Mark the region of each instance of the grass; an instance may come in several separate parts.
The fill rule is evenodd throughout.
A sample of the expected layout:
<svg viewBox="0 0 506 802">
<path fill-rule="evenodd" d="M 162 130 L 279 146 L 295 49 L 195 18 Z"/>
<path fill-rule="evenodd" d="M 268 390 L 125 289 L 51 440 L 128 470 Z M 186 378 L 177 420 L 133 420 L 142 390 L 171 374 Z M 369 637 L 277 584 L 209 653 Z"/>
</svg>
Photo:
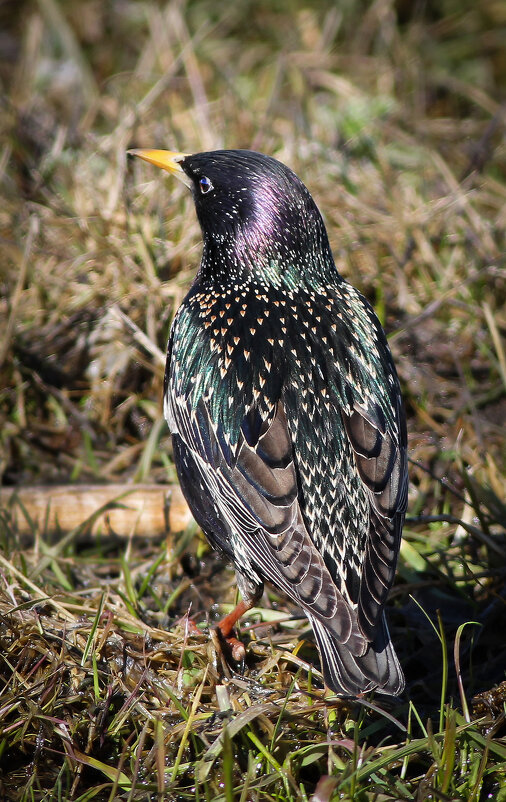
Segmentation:
<svg viewBox="0 0 506 802">
<path fill-rule="evenodd" d="M 338 267 L 375 305 L 390 338 L 406 401 L 410 442 L 410 513 L 387 615 L 408 682 L 406 696 L 396 704 L 378 698 L 351 704 L 324 694 L 311 632 L 296 611 L 270 589 L 242 626 L 249 653 L 244 675 L 224 664 L 210 626 L 235 598 L 234 578 L 191 527 L 161 543 L 138 537 L 90 536 L 86 526 L 49 532 L 34 523 L 16 496 L 0 512 L 0 796 L 15 801 L 268 800 L 285 801 L 506 800 L 506 601 L 506 459 L 504 421 L 506 414 L 505 114 L 504 7 L 499 3 L 329 2 L 110 2 L 41 0 L 13 6 L 2 21 L 0 207 L 0 478 L 5 486 L 92 483 L 174 482 L 175 475 L 160 403 L 164 352 L 171 319 L 190 283 L 199 257 L 199 231 L 186 191 L 144 164 L 126 164 L 126 148 L 151 145 L 191 151 L 220 147 L 254 147 L 288 162 L 306 182 L 325 214 Z M 29 537 L 17 528 L 15 511 L 28 522 Z M 187 627 L 188 611 L 200 623 L 200 635 Z"/>
</svg>

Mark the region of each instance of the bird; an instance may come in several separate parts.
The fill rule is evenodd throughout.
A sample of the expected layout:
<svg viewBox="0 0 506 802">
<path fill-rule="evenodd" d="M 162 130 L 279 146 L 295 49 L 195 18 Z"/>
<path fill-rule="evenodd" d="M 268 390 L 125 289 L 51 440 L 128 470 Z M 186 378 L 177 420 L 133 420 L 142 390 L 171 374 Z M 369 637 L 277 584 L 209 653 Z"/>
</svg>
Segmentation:
<svg viewBox="0 0 506 802">
<path fill-rule="evenodd" d="M 269 156 L 250 150 L 225 150 L 191 153 L 139 148 L 128 152 L 171 173 L 190 188 L 202 234 L 202 257 L 194 281 L 174 317 L 169 339 L 164 386 L 164 413 L 172 434 L 173 454 L 181 488 L 192 513 L 211 545 L 233 563 L 242 600 L 218 625 L 218 631 L 230 643 L 234 660 L 245 656 L 244 646 L 234 635 L 234 626 L 242 615 L 260 600 L 266 581 L 303 610 L 314 632 L 326 686 L 338 696 L 357 698 L 372 691 L 398 697 L 406 685 L 385 619 L 385 603 L 394 578 L 407 502 L 408 481 L 406 420 L 398 377 L 384 331 L 370 303 L 338 273 L 321 213 L 307 188 L 289 167 Z"/>
</svg>

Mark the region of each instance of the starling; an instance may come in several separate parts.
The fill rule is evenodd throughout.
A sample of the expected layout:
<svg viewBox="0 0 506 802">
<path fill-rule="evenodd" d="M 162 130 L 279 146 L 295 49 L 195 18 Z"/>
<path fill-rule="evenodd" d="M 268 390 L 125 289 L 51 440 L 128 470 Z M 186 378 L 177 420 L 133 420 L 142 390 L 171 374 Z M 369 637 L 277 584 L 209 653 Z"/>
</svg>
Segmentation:
<svg viewBox="0 0 506 802">
<path fill-rule="evenodd" d="M 232 560 L 243 600 L 218 626 L 238 659 L 245 648 L 232 636 L 234 623 L 260 599 L 266 580 L 303 609 L 314 631 L 327 687 L 347 697 L 374 690 L 397 696 L 405 683 L 387 628 L 383 607 L 394 577 L 407 499 L 406 423 L 398 380 L 386 337 L 370 304 L 337 272 L 321 215 L 307 188 L 289 168 L 271 157 L 243 149 L 187 154 L 156 150 L 133 150 L 133 154 L 174 174 L 190 188 L 203 235 L 203 252 L 197 276 L 176 315 L 169 340 L 164 389 L 164 412 L 172 433 L 175 464 L 188 505 L 211 544 Z"/>
</svg>

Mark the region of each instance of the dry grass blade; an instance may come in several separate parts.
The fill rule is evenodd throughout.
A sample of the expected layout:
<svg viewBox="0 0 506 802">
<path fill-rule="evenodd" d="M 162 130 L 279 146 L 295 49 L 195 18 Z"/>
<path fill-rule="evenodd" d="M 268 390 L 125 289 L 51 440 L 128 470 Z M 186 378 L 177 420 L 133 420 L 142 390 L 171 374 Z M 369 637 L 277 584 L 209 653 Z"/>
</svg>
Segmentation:
<svg viewBox="0 0 506 802">
<path fill-rule="evenodd" d="M 11 344 L 11 340 L 15 324 L 17 311 L 20 301 L 22 292 L 24 288 L 29 260 L 31 256 L 35 238 L 39 229 L 39 219 L 35 216 L 31 216 L 29 224 L 29 228 L 25 246 L 14 291 L 10 299 L 10 310 L 8 319 L 0 345 L 0 368 L 2 366 Z"/>
</svg>

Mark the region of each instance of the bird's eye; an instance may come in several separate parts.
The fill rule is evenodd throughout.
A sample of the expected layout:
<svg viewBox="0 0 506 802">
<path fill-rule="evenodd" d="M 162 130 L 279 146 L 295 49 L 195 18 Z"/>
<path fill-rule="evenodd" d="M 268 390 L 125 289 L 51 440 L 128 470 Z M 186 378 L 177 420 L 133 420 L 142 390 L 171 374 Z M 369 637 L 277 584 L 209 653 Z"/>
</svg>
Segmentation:
<svg viewBox="0 0 506 802">
<path fill-rule="evenodd" d="M 213 188 L 212 182 L 206 176 L 202 176 L 199 180 L 199 184 L 200 188 L 202 194 L 206 194 L 212 190 Z"/>
</svg>

